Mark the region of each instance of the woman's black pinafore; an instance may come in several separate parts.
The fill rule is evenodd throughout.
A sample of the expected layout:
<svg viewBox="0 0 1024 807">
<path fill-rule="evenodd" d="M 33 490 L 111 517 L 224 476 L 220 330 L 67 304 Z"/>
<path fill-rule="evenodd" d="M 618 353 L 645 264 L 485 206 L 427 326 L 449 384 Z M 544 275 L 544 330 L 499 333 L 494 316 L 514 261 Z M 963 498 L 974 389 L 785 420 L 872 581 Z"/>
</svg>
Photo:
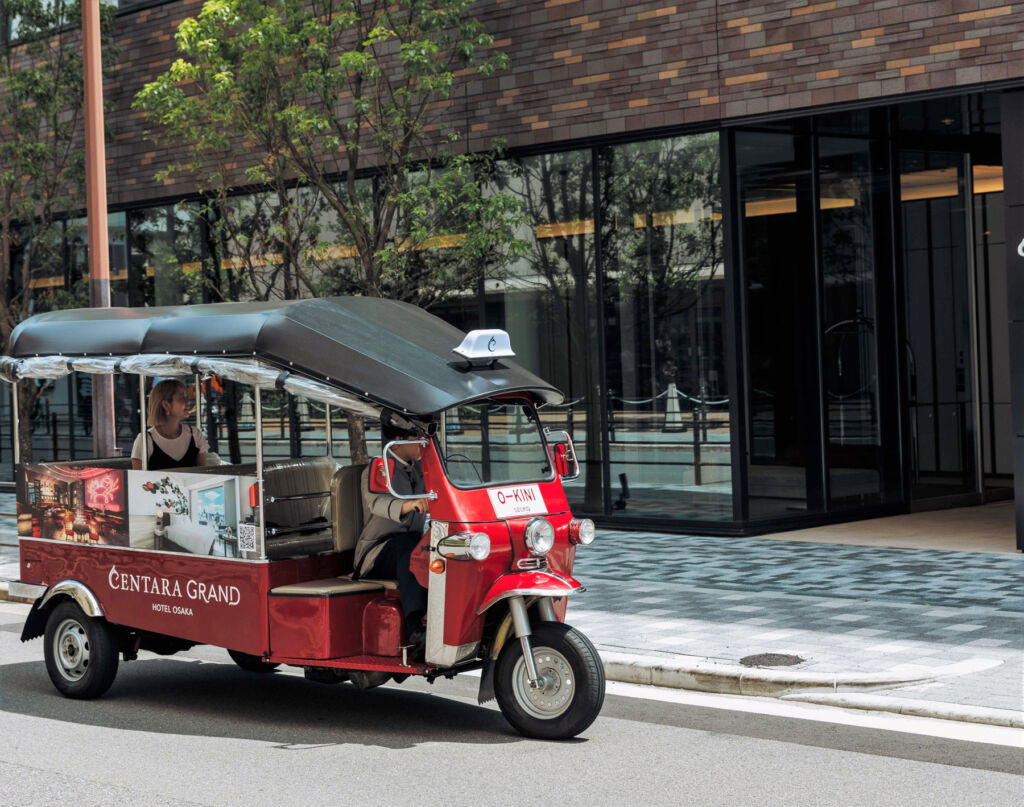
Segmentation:
<svg viewBox="0 0 1024 807">
<path fill-rule="evenodd" d="M 190 443 L 184 455 L 179 459 L 174 459 L 161 449 L 152 435 L 147 435 L 147 442 L 153 446 L 147 465 L 149 470 L 160 470 L 196 466 L 198 461 L 199 451 L 194 432 L 191 428 L 183 425 L 182 428 L 188 428 L 190 435 Z"/>
</svg>

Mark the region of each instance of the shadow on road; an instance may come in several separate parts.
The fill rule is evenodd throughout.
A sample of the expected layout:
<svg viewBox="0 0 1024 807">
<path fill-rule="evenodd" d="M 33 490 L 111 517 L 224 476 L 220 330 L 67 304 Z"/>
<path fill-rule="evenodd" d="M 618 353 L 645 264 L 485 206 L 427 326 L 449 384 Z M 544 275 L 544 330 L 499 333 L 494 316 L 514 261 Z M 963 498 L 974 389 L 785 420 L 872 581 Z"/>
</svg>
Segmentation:
<svg viewBox="0 0 1024 807">
<path fill-rule="evenodd" d="M 53 687 L 41 662 L 36 661 L 0 666 L 0 710 L 69 723 L 148 732 L 243 739 L 272 743 L 284 750 L 302 750 L 317 746 L 355 744 L 396 749 L 410 748 L 424 742 L 451 742 L 477 745 L 517 742 L 524 739 L 513 731 L 499 712 L 446 698 L 389 686 L 363 692 L 346 683 L 334 686 L 318 684 L 289 675 L 248 673 L 231 665 L 156 659 L 121 664 L 111 691 L 96 701 L 79 701 L 63 698 Z"/>
</svg>

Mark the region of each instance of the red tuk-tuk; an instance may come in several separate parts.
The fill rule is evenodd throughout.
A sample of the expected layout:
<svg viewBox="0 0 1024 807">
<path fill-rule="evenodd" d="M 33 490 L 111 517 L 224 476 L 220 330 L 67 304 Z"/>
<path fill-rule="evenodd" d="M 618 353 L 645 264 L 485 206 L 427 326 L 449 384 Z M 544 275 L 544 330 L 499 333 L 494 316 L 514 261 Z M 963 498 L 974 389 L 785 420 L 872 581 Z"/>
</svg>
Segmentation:
<svg viewBox="0 0 1024 807">
<path fill-rule="evenodd" d="M 203 643 L 222 647 L 246 671 L 268 672 L 282 664 L 302 667 L 310 679 L 367 688 L 416 674 L 430 679 L 480 669 L 480 703 L 495 697 L 508 722 L 527 737 L 567 738 L 586 730 L 601 710 L 606 685 L 601 661 L 588 638 L 564 623 L 567 597 L 583 589 L 572 576 L 575 549 L 594 540 L 594 523 L 571 515 L 561 480 L 579 474 L 570 434 L 544 428 L 536 407 L 561 402 L 560 392 L 514 363 L 507 333 L 475 330 L 468 335 L 414 306 L 373 297 L 132 309 L 89 309 L 52 312 L 33 317 L 16 328 L 0 367 L 3 380 L 54 378 L 73 372 L 138 375 L 140 427 L 144 431 L 146 377 L 209 377 L 250 386 L 253 462 L 150 471 L 120 457 L 41 463 L 16 463 L 20 573 L 10 592 L 34 600 L 21 640 L 43 636 L 47 670 L 56 688 L 69 698 L 97 698 L 112 685 L 120 657 L 132 661 L 140 649 L 170 654 Z M 342 467 L 333 455 L 331 414 L 337 409 L 412 427 L 419 432 L 430 517 L 410 567 L 428 592 L 424 660 L 412 658 L 395 580 L 353 579 L 353 551 L 364 522 L 362 465 Z M 264 399 L 269 391 L 279 400 L 283 393 L 323 407 L 325 455 L 271 459 L 266 455 Z M 394 497 L 388 462 L 376 460 L 383 483 Z"/>
</svg>

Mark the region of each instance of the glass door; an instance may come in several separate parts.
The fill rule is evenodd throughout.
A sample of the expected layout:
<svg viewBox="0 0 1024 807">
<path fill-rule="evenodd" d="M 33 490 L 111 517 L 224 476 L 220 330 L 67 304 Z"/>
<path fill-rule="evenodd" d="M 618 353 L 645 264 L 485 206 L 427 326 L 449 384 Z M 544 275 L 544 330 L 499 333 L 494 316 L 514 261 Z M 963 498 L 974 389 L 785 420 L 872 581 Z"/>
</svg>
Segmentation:
<svg viewBox="0 0 1024 807">
<path fill-rule="evenodd" d="M 875 223 L 888 220 L 888 205 L 883 202 L 889 179 L 884 160 L 874 142 L 867 139 L 822 136 L 818 138 L 819 235 L 822 284 L 822 373 L 829 505 L 831 509 L 882 502 L 885 485 L 881 396 L 878 351 L 879 337 L 885 334 L 885 322 L 880 322 L 876 304 L 878 263 L 885 263 L 886 243 L 879 243 L 882 228 Z"/>
<path fill-rule="evenodd" d="M 819 382 L 817 283 L 813 232 L 814 222 L 810 134 L 740 131 L 736 133 L 736 168 L 740 208 L 740 261 L 743 271 L 746 322 L 745 347 L 749 378 L 746 421 L 748 448 L 747 480 L 749 517 L 753 520 L 822 510 L 825 505 L 820 437 L 821 417 Z"/>
<path fill-rule="evenodd" d="M 972 307 L 969 254 L 971 248 L 964 154 L 907 150 L 900 155 L 900 188 L 903 254 L 903 301 L 911 464 L 911 499 L 918 500 L 977 490 L 974 378 L 972 332 Z"/>
</svg>

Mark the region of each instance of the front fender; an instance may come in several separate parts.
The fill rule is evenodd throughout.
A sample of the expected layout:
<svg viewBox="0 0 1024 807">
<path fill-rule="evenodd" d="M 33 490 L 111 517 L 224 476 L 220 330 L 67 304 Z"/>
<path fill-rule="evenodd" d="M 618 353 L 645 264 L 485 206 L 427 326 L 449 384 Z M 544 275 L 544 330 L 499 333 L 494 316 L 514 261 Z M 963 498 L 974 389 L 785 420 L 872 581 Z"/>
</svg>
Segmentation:
<svg viewBox="0 0 1024 807">
<path fill-rule="evenodd" d="M 476 611 L 477 615 L 482 614 L 499 601 L 517 596 L 551 597 L 556 598 L 570 595 L 576 592 L 584 590 L 582 585 L 572 577 L 548 570 L 542 571 L 537 570 L 507 573 L 495 580 L 485 595 L 482 603 Z"/>
</svg>

